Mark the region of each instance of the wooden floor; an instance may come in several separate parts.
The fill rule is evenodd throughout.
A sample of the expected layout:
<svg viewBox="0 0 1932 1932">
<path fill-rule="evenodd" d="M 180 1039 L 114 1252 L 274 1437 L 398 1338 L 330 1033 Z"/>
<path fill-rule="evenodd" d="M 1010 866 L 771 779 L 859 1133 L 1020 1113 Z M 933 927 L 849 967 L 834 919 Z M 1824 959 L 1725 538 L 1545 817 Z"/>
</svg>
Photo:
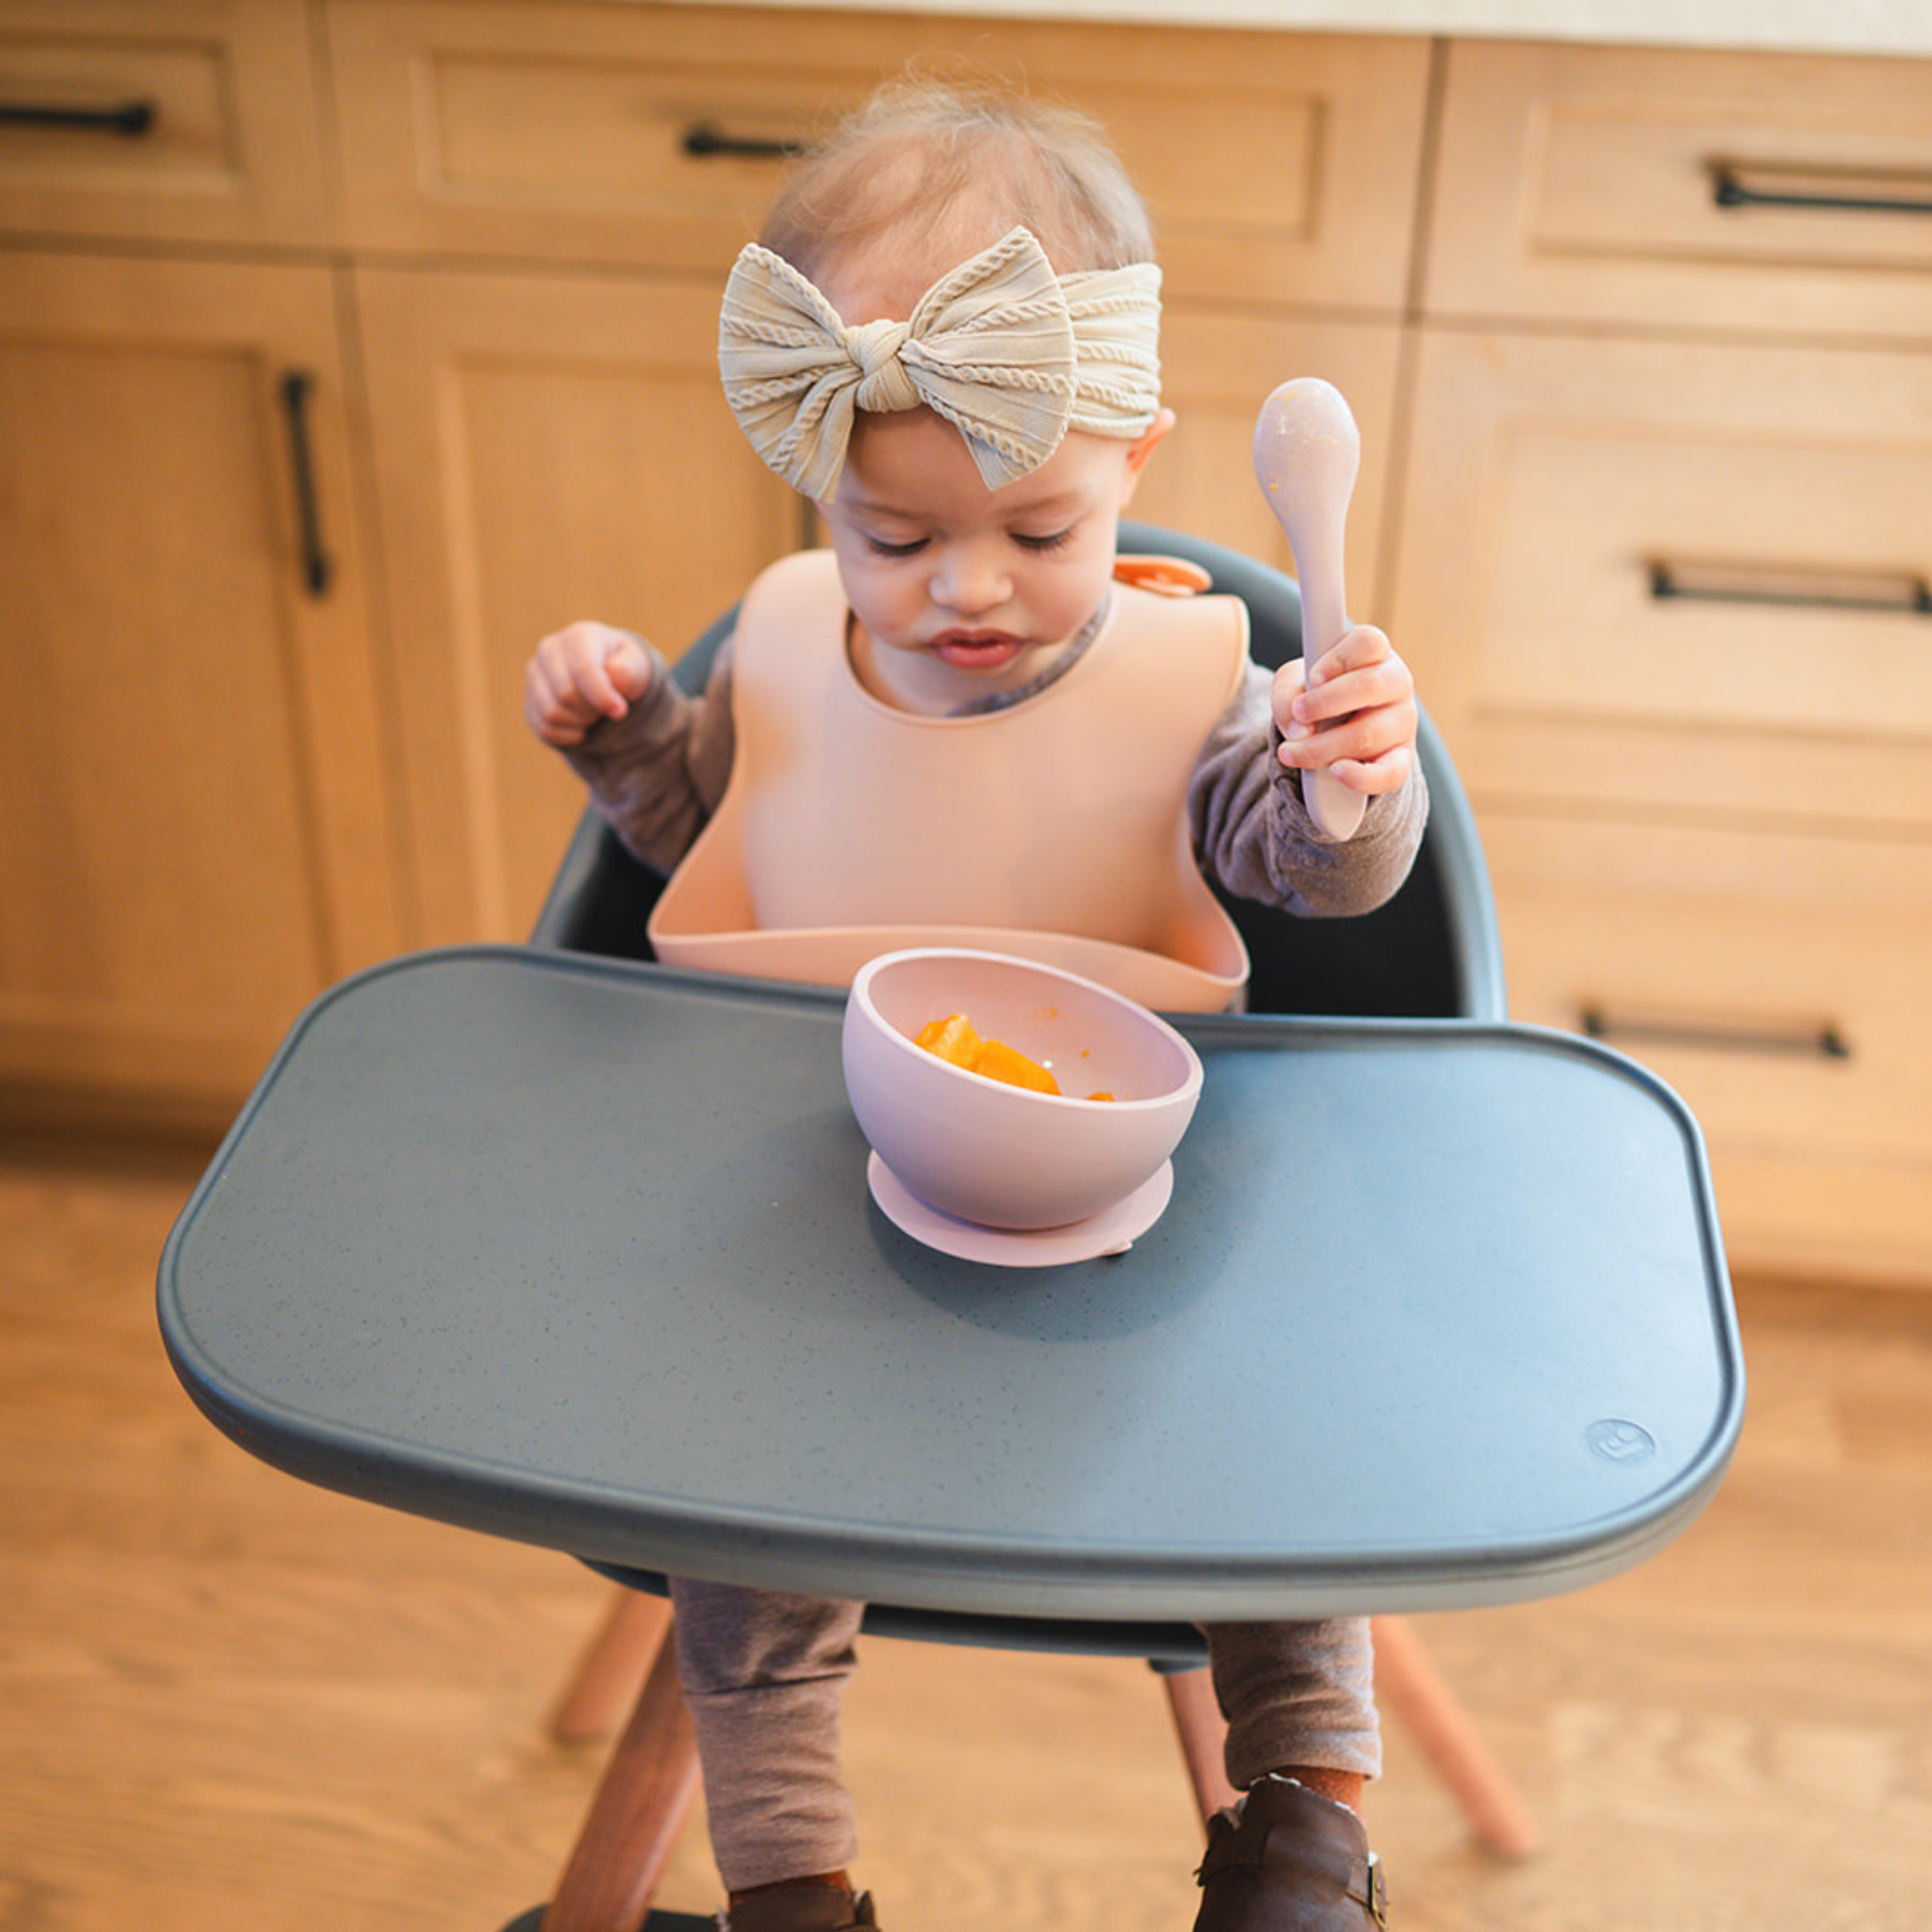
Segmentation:
<svg viewBox="0 0 1932 1932">
<path fill-rule="evenodd" d="M 543 1897 L 595 1775 L 597 1753 L 546 1741 L 546 1706 L 603 1604 L 603 1587 L 563 1559 L 429 1526 L 311 1490 L 253 1464 L 199 1418 L 174 1383 L 155 1334 L 151 1298 L 157 1252 L 205 1153 L 95 1155 L 0 1145 L 0 1932 L 492 1932 Z M 1709 1514 L 1663 1556 L 1612 1584 L 1537 1607 L 1420 1620 L 1422 1631 L 1541 1815 L 1548 1849 L 1516 1867 L 1486 1859 L 1399 1731 L 1370 1815 L 1393 1885 L 1398 1932 L 1923 1932 L 1932 1922 L 1932 1298 L 1741 1285 L 1752 1409 L 1735 1471 Z M 1198 1840 L 1157 1687 L 1141 1667 L 878 1645 L 869 1649 L 848 1719 L 871 1882 L 896 1932 L 1188 1932 Z M 700 1829 L 692 1830 L 663 1902 L 700 1911 L 716 1903 Z"/>
</svg>

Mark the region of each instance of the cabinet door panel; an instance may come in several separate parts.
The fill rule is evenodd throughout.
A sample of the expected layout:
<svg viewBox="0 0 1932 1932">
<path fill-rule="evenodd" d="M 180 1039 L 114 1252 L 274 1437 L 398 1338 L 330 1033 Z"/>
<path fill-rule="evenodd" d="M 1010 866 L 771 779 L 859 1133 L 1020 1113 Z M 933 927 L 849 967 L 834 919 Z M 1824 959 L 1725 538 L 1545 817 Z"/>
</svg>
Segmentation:
<svg viewBox="0 0 1932 1932">
<path fill-rule="evenodd" d="M 0 713 L 0 846 L 9 887 L 0 920 L 0 1078 L 210 1101 L 239 1100 L 300 1008 L 330 980 L 393 946 L 397 938 L 375 694 L 369 681 L 339 369 L 325 274 L 303 270 L 18 255 L 0 277 L 0 573 L 11 700 Z M 317 528 L 333 565 L 325 594 L 307 586 L 282 377 L 298 370 L 310 379 L 304 421 Z"/>
<path fill-rule="evenodd" d="M 733 423 L 716 373 L 716 293 L 601 281 L 364 270 L 358 279 L 402 715 L 409 824 L 420 886 L 420 936 L 426 944 L 523 937 L 583 800 L 580 782 L 526 730 L 521 713 L 522 669 L 539 638 L 577 618 L 594 617 L 640 631 L 674 657 L 740 594 L 758 568 L 797 543 L 803 527 L 798 499 L 762 466 Z"/>
<path fill-rule="evenodd" d="M 1274 388 L 1295 376 L 1320 376 L 1335 383 L 1348 399 L 1362 434 L 1362 467 L 1349 509 L 1345 565 L 1351 614 L 1362 621 L 1382 621 L 1386 611 L 1382 529 L 1395 450 L 1398 371 L 1403 338 L 1397 325 L 1364 321 L 1339 323 L 1300 315 L 1240 315 L 1169 304 L 1163 319 L 1164 397 L 1177 413 L 1177 427 L 1148 464 L 1130 509 L 1134 518 L 1200 535 L 1293 570 L 1291 551 L 1253 472 L 1253 434 L 1262 403 Z"/>
</svg>

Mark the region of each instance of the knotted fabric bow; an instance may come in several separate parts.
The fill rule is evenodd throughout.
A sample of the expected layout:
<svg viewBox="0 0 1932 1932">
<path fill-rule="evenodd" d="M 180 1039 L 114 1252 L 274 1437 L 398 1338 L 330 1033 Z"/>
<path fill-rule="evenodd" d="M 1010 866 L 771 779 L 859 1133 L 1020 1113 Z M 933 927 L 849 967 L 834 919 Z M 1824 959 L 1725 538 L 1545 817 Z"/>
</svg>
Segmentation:
<svg viewBox="0 0 1932 1932">
<path fill-rule="evenodd" d="M 1070 428 L 1130 440 L 1151 428 L 1159 409 L 1159 270 L 1152 263 L 1056 277 L 1036 238 L 1020 227 L 942 278 L 920 299 L 909 319 L 846 325 L 818 287 L 783 258 L 755 243 L 742 251 L 727 284 L 720 320 L 719 362 L 727 398 L 740 423 L 767 465 L 814 502 L 828 497 L 841 471 L 856 410 L 882 413 L 927 406 L 960 430 L 989 490 L 1019 479 L 1047 461 Z"/>
</svg>

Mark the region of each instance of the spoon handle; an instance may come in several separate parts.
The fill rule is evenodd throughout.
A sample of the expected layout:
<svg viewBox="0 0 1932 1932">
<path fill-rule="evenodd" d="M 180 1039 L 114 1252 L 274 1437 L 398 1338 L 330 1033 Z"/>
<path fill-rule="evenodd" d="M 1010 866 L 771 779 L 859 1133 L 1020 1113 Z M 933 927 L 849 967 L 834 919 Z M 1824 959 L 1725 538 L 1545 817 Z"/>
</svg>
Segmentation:
<svg viewBox="0 0 1932 1932">
<path fill-rule="evenodd" d="M 1343 551 L 1346 513 L 1359 464 L 1359 434 L 1345 400 L 1332 385 L 1316 378 L 1301 378 L 1280 386 L 1265 400 L 1257 423 L 1253 452 L 1257 481 L 1294 553 L 1302 603 L 1302 644 L 1304 665 L 1311 667 L 1347 631 Z M 1359 828 L 1367 800 L 1326 771 L 1302 770 L 1303 797 L 1315 825 L 1332 838 L 1347 839 Z"/>
</svg>

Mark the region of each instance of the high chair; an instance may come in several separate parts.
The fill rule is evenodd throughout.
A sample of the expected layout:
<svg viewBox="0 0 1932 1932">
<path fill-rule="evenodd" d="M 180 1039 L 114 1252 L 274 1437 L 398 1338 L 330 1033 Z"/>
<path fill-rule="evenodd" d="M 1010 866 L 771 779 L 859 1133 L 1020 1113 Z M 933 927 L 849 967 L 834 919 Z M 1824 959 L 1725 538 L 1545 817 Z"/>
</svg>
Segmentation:
<svg viewBox="0 0 1932 1932">
<path fill-rule="evenodd" d="M 656 1571 L 865 1599 L 879 1632 L 1145 1657 L 1163 1671 L 1202 1810 L 1226 1798 L 1197 1622 L 1483 1607 L 1567 1593 L 1623 1571 L 1684 1531 L 1717 1489 L 1742 1430 L 1744 1367 L 1702 1133 L 1679 1097 L 1631 1059 L 1589 1039 L 1508 1022 L 1484 862 L 1454 773 L 1425 721 L 1432 822 L 1413 878 L 1387 907 L 1359 920 L 1300 922 L 1244 910 L 1259 1002 L 1306 1012 L 1177 1016 L 1205 1070 L 1199 1107 L 1174 1158 L 1172 1200 L 1127 1249 L 1029 1271 L 983 1267 L 896 1226 L 866 1181 L 867 1148 L 842 1085 L 842 992 L 638 963 L 652 881 L 588 823 L 573 842 L 534 945 L 438 948 L 370 967 L 323 992 L 296 1020 L 175 1222 L 158 1267 L 156 1314 L 172 1367 L 204 1414 L 249 1453 L 297 1478 L 387 1507 L 585 1560 L 632 1589 L 566 1719 L 583 1723 L 645 1684 L 553 1900 L 517 1922 L 524 1932 L 638 1932 L 696 1777 Z M 1399 1620 L 1379 1626 L 1382 1699 L 1416 1726 L 1489 1843 L 1522 1851 L 1529 1824 Z M 1189 540 L 1134 530 L 1130 544 L 1191 554 L 1251 600 L 1265 651 L 1293 648 L 1295 599 L 1286 579 Z M 1345 1437 L 1350 1449 L 1321 1482 L 1226 1483 L 1232 1467 L 1315 1469 Z"/>
<path fill-rule="evenodd" d="M 1431 795 L 1428 831 L 1410 878 L 1387 905 L 1362 917 L 1316 921 L 1228 898 L 1253 959 L 1249 1009 L 1256 1012 L 1504 1020 L 1506 1012 L 1499 937 L 1485 863 L 1469 804 L 1440 736 L 1425 715 L 1419 746 Z M 608 1730 L 631 1696 L 637 1699 L 548 1913 L 527 1914 L 517 1927 L 551 1932 L 636 1932 L 696 1785 L 696 1751 L 678 1688 L 662 1577 L 600 1565 L 622 1585 L 556 1707 L 553 1723 L 559 1737 L 580 1740 Z M 940 1641 L 1146 1656 L 1162 1678 L 1189 1777 L 1203 1818 L 1234 1798 L 1222 1771 L 1223 1724 L 1207 1679 L 1204 1641 L 1192 1625 L 1103 1624 L 906 1611 L 876 1604 L 866 1614 L 868 1631 Z M 1388 1615 L 1375 1619 L 1378 1699 L 1410 1729 L 1488 1847 L 1508 1858 L 1526 1855 L 1537 1842 L 1535 1824 L 1404 1620 Z M 567 850 L 532 937 L 536 946 L 626 957 L 648 957 L 645 923 L 661 881 L 629 857 L 594 812 L 587 811 Z M 1274 665 L 1300 655 L 1300 595 L 1291 577 L 1223 546 L 1148 526 L 1126 524 L 1120 532 L 1122 553 L 1178 556 L 1207 570 L 1215 590 L 1235 592 L 1248 603 L 1256 660 Z M 699 689 L 731 621 L 728 613 L 685 654 L 675 673 L 684 689 Z"/>
</svg>

